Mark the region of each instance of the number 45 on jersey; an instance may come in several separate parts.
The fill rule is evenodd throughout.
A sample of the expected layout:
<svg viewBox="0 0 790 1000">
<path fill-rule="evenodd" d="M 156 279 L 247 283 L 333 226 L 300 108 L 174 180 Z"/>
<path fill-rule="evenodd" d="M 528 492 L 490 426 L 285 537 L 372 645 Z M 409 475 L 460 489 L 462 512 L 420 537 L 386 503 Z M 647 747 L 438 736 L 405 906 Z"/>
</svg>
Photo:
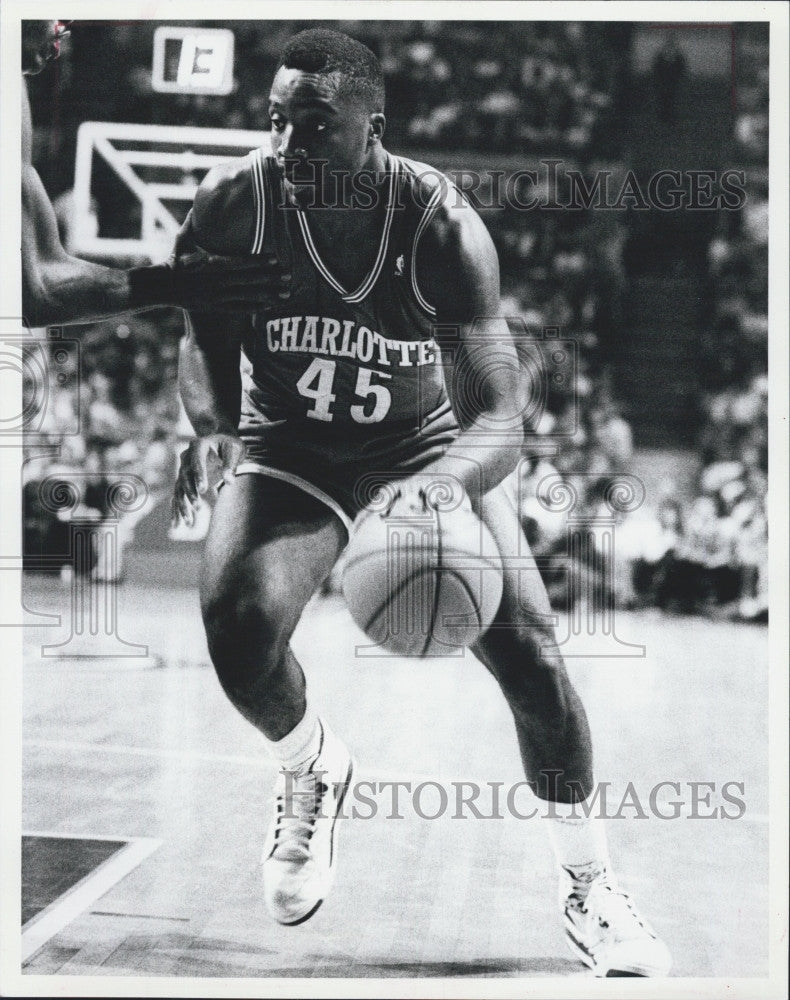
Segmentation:
<svg viewBox="0 0 790 1000">
<path fill-rule="evenodd" d="M 307 410 L 306 417 L 327 422 L 332 421 L 334 416 L 333 407 L 337 397 L 333 390 L 336 366 L 336 362 L 332 360 L 315 358 L 295 385 L 302 396 L 313 401 L 313 407 Z M 390 409 L 392 398 L 389 389 L 384 385 L 372 381 L 374 376 L 380 379 L 390 379 L 392 375 L 363 367 L 359 367 L 354 395 L 362 401 L 349 407 L 350 417 L 359 424 L 370 424 L 382 421 Z"/>
</svg>

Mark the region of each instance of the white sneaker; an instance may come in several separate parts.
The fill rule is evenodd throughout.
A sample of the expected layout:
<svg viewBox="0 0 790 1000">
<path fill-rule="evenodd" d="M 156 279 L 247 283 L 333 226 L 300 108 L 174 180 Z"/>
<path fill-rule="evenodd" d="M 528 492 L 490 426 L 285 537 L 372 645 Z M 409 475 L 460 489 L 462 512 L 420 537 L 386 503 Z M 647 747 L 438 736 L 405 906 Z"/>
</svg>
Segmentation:
<svg viewBox="0 0 790 1000">
<path fill-rule="evenodd" d="M 283 924 L 294 925 L 304 922 L 314 914 L 328 893 L 334 877 L 336 822 L 352 775 L 353 763 L 347 747 L 320 721 L 322 734 L 318 757 L 297 772 L 279 772 L 275 789 L 275 816 L 267 834 L 262 857 L 265 904 L 274 919 Z"/>
<path fill-rule="evenodd" d="M 605 872 L 592 882 L 588 894 L 584 900 L 573 892 L 570 879 L 563 873 L 560 889 L 560 903 L 564 918 L 567 941 L 573 953 L 578 957 L 600 977 L 632 976 L 637 977 L 660 977 L 668 975 L 672 961 L 668 948 L 638 912 L 627 894 L 618 889 L 608 873 Z"/>
</svg>

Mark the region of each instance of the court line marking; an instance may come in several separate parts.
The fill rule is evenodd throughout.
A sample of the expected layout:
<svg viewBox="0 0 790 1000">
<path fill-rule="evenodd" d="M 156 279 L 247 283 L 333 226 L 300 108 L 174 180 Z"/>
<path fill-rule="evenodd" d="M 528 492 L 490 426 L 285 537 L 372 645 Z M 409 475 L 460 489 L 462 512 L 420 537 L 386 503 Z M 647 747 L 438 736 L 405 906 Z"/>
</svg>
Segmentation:
<svg viewBox="0 0 790 1000">
<path fill-rule="evenodd" d="M 92 840 L 109 843 L 118 843 L 125 844 L 137 838 L 125 836 L 108 836 L 104 834 L 94 834 L 86 832 L 72 833 L 58 832 L 47 830 L 34 830 L 26 829 L 21 832 L 21 837 L 32 837 L 62 839 Z"/>
<path fill-rule="evenodd" d="M 122 918 L 127 919 L 134 919 L 166 921 L 190 923 L 192 918 L 174 916 L 133 912 L 126 912 L 103 910 L 91 909 L 91 915 Z"/>
<path fill-rule="evenodd" d="M 275 762 L 272 758 L 176 750 L 159 747 L 145 747 L 76 741 L 52 740 L 33 738 L 23 740 L 25 746 L 47 749 L 94 753 L 101 752 L 116 755 L 125 755 L 191 761 L 201 761 L 209 763 L 222 763 L 265 768 L 275 766 Z"/>
<path fill-rule="evenodd" d="M 124 745 L 28 738 L 23 741 L 23 745 L 43 749 L 83 752 L 93 754 L 101 752 L 117 755 L 138 756 L 152 758 L 181 760 L 187 763 L 198 761 L 215 764 L 229 764 L 276 770 L 276 761 L 264 755 L 260 757 L 174 750 L 158 747 L 139 747 Z M 434 774 L 423 774 L 391 771 L 369 767 L 358 770 L 358 779 L 381 782 L 406 781 L 413 783 L 433 782 L 448 785 L 454 782 L 472 782 L 485 787 L 489 781 L 473 777 L 450 777 Z M 751 813 L 747 812 L 736 821 L 769 824 L 768 813 Z M 517 777 L 512 783 L 523 780 Z"/>
<path fill-rule="evenodd" d="M 92 904 L 118 883 L 161 845 L 162 841 L 156 838 L 91 836 L 86 834 L 64 834 L 57 832 L 23 831 L 22 836 L 48 837 L 62 839 L 87 839 L 127 844 L 27 922 L 21 931 L 21 962 L 27 961 L 30 957 Z"/>
</svg>

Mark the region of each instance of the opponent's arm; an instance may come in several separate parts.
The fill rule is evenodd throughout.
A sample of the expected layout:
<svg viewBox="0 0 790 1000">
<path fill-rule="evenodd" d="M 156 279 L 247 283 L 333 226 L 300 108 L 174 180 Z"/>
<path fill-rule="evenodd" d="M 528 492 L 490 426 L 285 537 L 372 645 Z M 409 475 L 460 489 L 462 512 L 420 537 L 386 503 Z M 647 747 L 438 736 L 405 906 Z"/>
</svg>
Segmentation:
<svg viewBox="0 0 790 1000">
<path fill-rule="evenodd" d="M 23 310 L 26 322 L 32 326 L 74 323 L 161 305 L 200 308 L 208 306 L 234 311 L 247 311 L 267 301 L 278 278 L 257 259 L 211 255 L 193 243 L 189 253 L 168 263 L 124 270 L 89 262 L 67 254 L 61 243 L 54 210 L 38 173 L 31 163 L 31 122 L 27 93 L 23 91 L 22 120 L 22 240 Z"/>
<path fill-rule="evenodd" d="M 445 381 L 455 415 L 463 431 L 441 458 L 425 469 L 423 473 L 457 476 L 473 500 L 491 490 L 516 467 L 523 442 L 522 417 L 527 399 L 527 384 L 506 321 L 500 314 L 499 272 L 498 258 L 490 236 L 480 217 L 467 203 L 455 200 L 440 209 L 418 246 L 418 273 L 425 275 L 419 286 L 437 311 L 436 324 L 442 328 L 441 346 L 445 368 Z M 420 261 L 431 263 L 419 270 Z"/>
<path fill-rule="evenodd" d="M 38 173 L 31 163 L 30 140 L 31 132 L 30 111 L 26 91 L 23 90 L 22 113 L 22 248 L 23 306 L 26 321 L 32 326 L 41 326 L 122 312 L 130 308 L 129 278 L 125 271 L 90 263 L 67 255 L 60 241 L 55 214 Z"/>
</svg>

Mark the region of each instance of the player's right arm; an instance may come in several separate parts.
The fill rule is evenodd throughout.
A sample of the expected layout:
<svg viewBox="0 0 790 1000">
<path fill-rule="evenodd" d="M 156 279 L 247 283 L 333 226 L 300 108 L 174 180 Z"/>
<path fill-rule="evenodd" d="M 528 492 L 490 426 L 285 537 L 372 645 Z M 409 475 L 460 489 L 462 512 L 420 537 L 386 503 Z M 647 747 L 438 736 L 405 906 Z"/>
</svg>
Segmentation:
<svg viewBox="0 0 790 1000">
<path fill-rule="evenodd" d="M 250 316 L 230 316 L 222 312 L 189 311 L 179 354 L 179 388 L 184 407 L 197 436 L 183 453 L 173 499 L 173 521 L 181 517 L 187 525 L 192 524 L 201 497 L 222 478 L 229 482 L 244 454 L 244 446 L 238 434 L 241 399 L 240 353 L 242 340 L 250 325 Z M 237 254 L 247 252 L 252 242 L 252 190 L 248 169 L 239 162 L 210 171 L 199 190 L 193 207 L 176 242 L 176 254 L 187 253 L 196 242 L 216 253 Z M 288 296 L 286 280 L 278 284 L 277 295 Z"/>
<path fill-rule="evenodd" d="M 194 524 L 194 512 L 200 504 L 202 496 L 221 479 L 231 481 L 246 449 L 238 434 L 241 395 L 240 352 L 242 329 L 237 319 L 205 313 L 186 316 L 186 333 L 181 341 L 179 355 L 179 389 L 186 413 L 197 435 L 181 455 L 179 472 L 174 491 L 172 514 L 175 523 L 179 517 L 188 525 Z"/>
</svg>

